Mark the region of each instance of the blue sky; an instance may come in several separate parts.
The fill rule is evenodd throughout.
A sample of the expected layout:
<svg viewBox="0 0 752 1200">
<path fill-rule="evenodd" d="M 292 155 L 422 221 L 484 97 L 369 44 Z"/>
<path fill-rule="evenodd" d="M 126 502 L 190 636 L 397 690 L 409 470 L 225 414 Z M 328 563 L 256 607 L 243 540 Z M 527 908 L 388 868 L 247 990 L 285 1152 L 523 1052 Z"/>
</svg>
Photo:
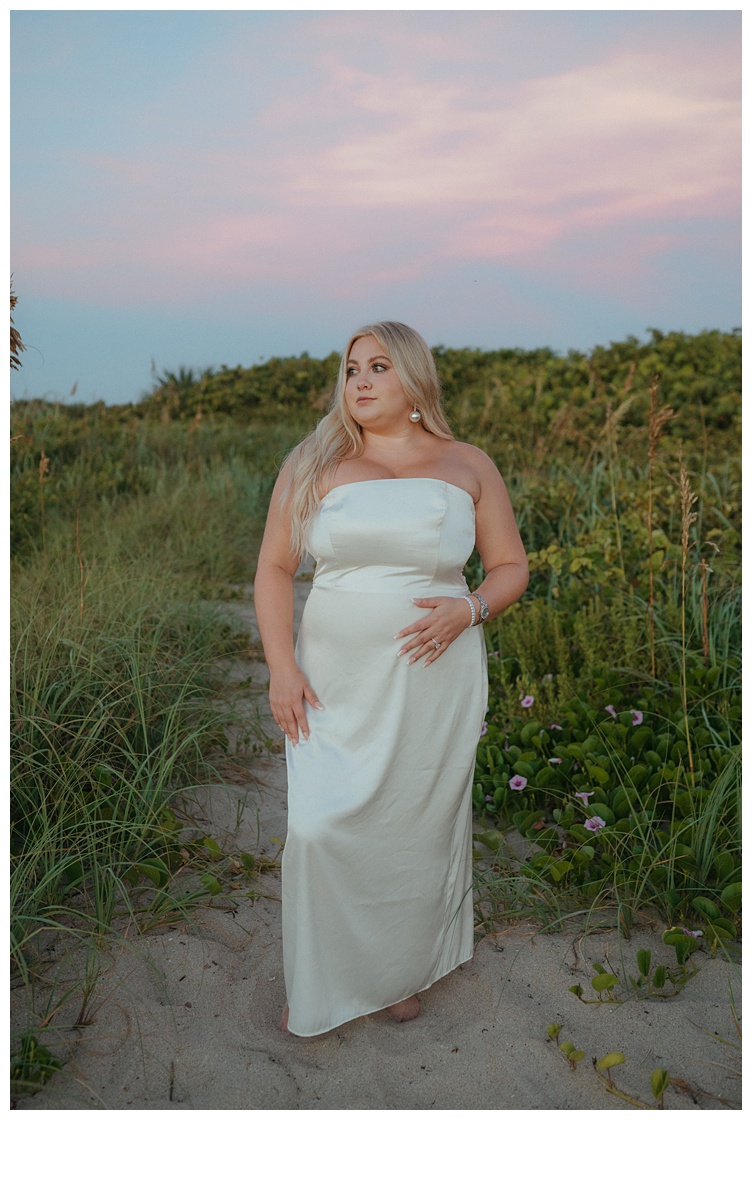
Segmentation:
<svg viewBox="0 0 752 1200">
<path fill-rule="evenodd" d="M 31 396 L 121 403 L 139 399 L 156 370 L 246 365 L 274 355 L 340 350 L 351 330 L 368 319 L 395 318 L 414 324 L 432 344 L 587 349 L 654 328 L 692 331 L 740 326 L 740 118 L 741 19 L 738 10 L 611 11 L 355 11 L 18 11 L 11 14 L 11 267 L 19 300 L 15 319 L 28 349 L 10 382 L 13 397 Z"/>
</svg>

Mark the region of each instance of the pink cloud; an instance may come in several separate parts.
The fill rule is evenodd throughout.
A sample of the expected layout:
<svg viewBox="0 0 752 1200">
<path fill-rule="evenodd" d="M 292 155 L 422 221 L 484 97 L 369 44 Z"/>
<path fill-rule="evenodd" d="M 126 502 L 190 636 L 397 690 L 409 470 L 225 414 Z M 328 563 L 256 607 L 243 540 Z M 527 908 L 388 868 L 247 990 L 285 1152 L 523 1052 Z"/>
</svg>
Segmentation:
<svg viewBox="0 0 752 1200">
<path fill-rule="evenodd" d="M 242 96 L 198 137 L 181 140 L 172 129 L 173 100 L 165 109 L 164 136 L 132 154 L 79 155 L 79 192 L 61 190 L 52 233 L 30 219 L 21 222 L 14 263 L 39 277 L 47 294 L 100 294 L 104 285 L 124 297 L 144 293 L 166 299 L 254 281 L 309 279 L 335 296 L 356 293 L 365 280 L 399 283 L 453 263 L 478 260 L 540 270 L 553 266 L 578 273 L 583 285 L 604 278 L 604 254 L 596 248 L 584 259 L 573 251 L 590 232 L 613 233 L 610 282 L 629 288 L 644 261 L 676 246 L 678 236 L 665 223 L 689 218 L 727 216 L 737 211 L 739 188 L 739 62 L 735 46 L 708 49 L 690 37 L 646 51 L 629 43 L 578 66 L 533 77 L 488 68 L 495 35 L 517 28 L 519 14 L 474 14 L 476 22 L 457 21 L 434 33 L 402 14 L 335 13 L 299 24 L 286 50 L 303 74 L 270 90 L 262 105 Z M 227 59 L 238 72 L 247 60 L 247 46 L 238 45 Z M 160 114 L 142 113 L 150 131 Z M 488 47 L 477 31 L 489 30 Z M 201 68 L 212 76 L 217 62 Z"/>
</svg>

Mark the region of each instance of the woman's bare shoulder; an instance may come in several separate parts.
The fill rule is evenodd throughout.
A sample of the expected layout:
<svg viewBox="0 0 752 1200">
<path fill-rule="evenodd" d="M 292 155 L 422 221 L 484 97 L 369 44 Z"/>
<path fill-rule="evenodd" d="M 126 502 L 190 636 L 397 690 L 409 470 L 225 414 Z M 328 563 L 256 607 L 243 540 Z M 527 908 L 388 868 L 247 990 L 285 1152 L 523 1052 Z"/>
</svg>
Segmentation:
<svg viewBox="0 0 752 1200">
<path fill-rule="evenodd" d="M 455 441 L 453 445 L 457 454 L 466 467 L 477 473 L 479 478 L 486 478 L 490 475 L 499 475 L 499 469 L 489 455 L 478 447 L 470 443 Z"/>
</svg>

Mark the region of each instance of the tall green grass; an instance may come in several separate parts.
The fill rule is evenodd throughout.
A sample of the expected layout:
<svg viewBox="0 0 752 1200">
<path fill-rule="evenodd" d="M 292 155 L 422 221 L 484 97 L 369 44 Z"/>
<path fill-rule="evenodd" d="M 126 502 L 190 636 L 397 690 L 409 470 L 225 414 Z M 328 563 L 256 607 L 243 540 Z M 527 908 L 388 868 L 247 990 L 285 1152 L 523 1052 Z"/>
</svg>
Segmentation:
<svg viewBox="0 0 752 1200">
<path fill-rule="evenodd" d="M 227 585 L 250 577 L 271 480 L 232 460 L 205 466 L 200 477 L 187 464 L 166 465 L 148 493 L 90 504 L 72 527 L 58 511 L 48 526 L 45 551 L 38 547 L 13 567 L 11 610 L 11 747 L 12 945 L 17 966 L 25 973 L 43 930 L 67 928 L 82 933 L 107 931 L 135 882 L 165 886 L 170 872 L 181 866 L 171 802 L 177 793 L 213 776 L 212 759 L 226 745 L 222 727 L 229 713 L 218 714 L 216 660 L 242 647 L 244 640 L 211 602 Z"/>
</svg>

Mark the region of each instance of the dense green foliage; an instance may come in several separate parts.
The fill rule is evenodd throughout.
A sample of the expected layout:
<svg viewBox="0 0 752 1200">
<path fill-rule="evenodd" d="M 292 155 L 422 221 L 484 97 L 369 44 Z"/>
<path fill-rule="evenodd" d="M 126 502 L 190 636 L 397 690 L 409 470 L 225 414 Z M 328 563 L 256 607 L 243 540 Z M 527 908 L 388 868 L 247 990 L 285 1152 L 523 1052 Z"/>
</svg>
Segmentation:
<svg viewBox="0 0 752 1200">
<path fill-rule="evenodd" d="M 531 583 L 525 597 L 487 630 L 491 684 L 488 728 L 479 746 L 475 799 L 487 846 L 500 846 L 498 827 L 517 827 L 537 851 L 520 869 L 508 870 L 503 847 L 486 884 L 494 919 L 512 917 L 537 901 L 563 913 L 575 903 L 617 904 L 624 923 L 646 902 L 704 929 L 709 942 L 731 936 L 739 907 L 740 441 L 740 336 L 711 332 L 692 337 L 655 331 L 645 345 L 631 339 L 585 355 L 532 351 L 436 350 L 448 416 L 458 436 L 484 447 L 503 471 L 530 557 Z M 253 574 L 255 548 L 270 490 L 282 456 L 318 419 L 330 395 L 338 361 L 333 357 L 274 359 L 255 368 L 168 374 L 138 403 L 116 407 L 17 402 L 12 409 L 11 510 L 13 560 L 13 837 L 17 944 L 26 945 L 34 930 L 88 905 L 106 913 L 136 864 L 150 865 L 161 888 L 175 864 L 168 803 L 175 788 L 200 774 L 208 747 L 219 735 L 210 715 L 209 663 L 230 637 L 208 602 Z M 665 404 L 674 410 L 650 443 L 651 383 L 654 414 Z M 471 560 L 467 578 L 477 581 L 481 567 Z"/>
</svg>

